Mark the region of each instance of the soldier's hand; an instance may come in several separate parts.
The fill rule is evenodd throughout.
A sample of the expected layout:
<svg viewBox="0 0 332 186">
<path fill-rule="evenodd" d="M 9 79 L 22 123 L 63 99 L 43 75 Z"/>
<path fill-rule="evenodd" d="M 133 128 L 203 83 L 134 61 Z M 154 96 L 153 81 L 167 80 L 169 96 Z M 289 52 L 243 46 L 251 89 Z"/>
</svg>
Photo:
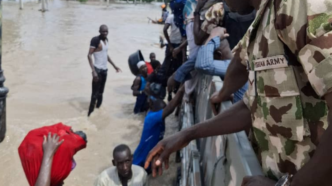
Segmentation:
<svg viewBox="0 0 332 186">
<path fill-rule="evenodd" d="M 223 100 L 219 97 L 219 93 L 218 91 L 214 93 L 213 93 L 211 97 L 210 98 L 210 102 L 212 110 L 214 114 L 214 115 L 218 115 L 219 111 L 219 109 L 220 105 Z"/>
<path fill-rule="evenodd" d="M 189 141 L 186 136 L 183 132 L 179 132 L 159 142 L 150 152 L 146 160 L 145 165 L 145 169 L 147 169 L 151 162 L 152 174 L 154 178 L 157 174 L 162 175 L 163 169 L 163 163 L 165 167 L 165 169 L 168 169 L 169 165 L 169 156 L 173 153 L 179 150 L 188 145 L 190 141 Z"/>
<path fill-rule="evenodd" d="M 267 178 L 263 176 L 246 176 L 248 177 L 244 177 L 242 182 L 241 186 L 275 186 L 276 182 Z"/>
</svg>

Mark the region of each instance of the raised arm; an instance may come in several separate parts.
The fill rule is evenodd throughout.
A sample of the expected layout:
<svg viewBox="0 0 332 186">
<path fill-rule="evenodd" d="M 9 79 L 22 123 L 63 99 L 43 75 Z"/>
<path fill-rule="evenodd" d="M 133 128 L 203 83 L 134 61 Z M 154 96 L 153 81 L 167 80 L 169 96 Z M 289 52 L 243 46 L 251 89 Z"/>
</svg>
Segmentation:
<svg viewBox="0 0 332 186">
<path fill-rule="evenodd" d="M 184 91 L 184 86 L 181 86 L 181 87 L 178 91 L 175 96 L 168 104 L 164 109 L 162 114 L 162 118 L 164 119 L 174 112 L 174 111 L 177 107 L 177 106 L 181 104 L 182 100 L 185 90 Z"/>
<path fill-rule="evenodd" d="M 198 4 L 195 11 L 194 24 L 194 34 L 195 44 L 201 46 L 199 45 L 203 45 L 206 40 L 209 36 L 209 34 L 203 31 L 201 28 L 202 21 L 200 19 L 200 13 L 199 15 L 200 9 L 205 5 L 206 0 L 198 0 L 198 3 Z M 203 5 L 200 5 L 199 4 L 200 3 L 204 3 Z M 199 6 L 203 6 L 201 7 Z"/>
<path fill-rule="evenodd" d="M 244 53 L 241 44 L 239 43 L 236 47 L 234 51 L 235 51 L 234 57 L 233 57 L 229 66 L 228 67 L 224 80 L 222 89 L 220 91 L 213 94 L 210 99 L 212 109 L 215 115 L 219 114 L 215 106 L 219 106 L 221 102 L 222 102 L 228 99 L 231 95 L 242 87 L 248 80 L 248 73 L 246 68 L 243 64 L 246 60 L 244 56 L 241 56 L 242 53 Z"/>
<path fill-rule="evenodd" d="M 63 142 L 63 140 L 61 141 L 59 141 L 59 135 L 58 137 L 55 133 L 52 137 L 51 133 L 47 136 L 48 137 L 44 136 L 43 149 L 43 157 L 41 166 L 40 170 L 35 186 L 50 186 L 51 184 L 51 171 L 53 159 L 54 155 L 58 148 Z"/>
<path fill-rule="evenodd" d="M 188 145 L 191 140 L 213 136 L 220 135 L 229 134 L 241 131 L 251 127 L 251 120 L 250 111 L 243 101 L 236 104 L 229 109 L 223 112 L 215 117 L 181 131 L 159 142 L 150 152 L 145 164 L 145 168 L 149 167 L 151 161 L 152 165 L 153 175 L 155 177 L 158 169 L 160 176 L 162 173 L 162 164 L 164 163 L 167 170 L 169 161 L 169 157 L 172 153 L 177 151 Z"/>
</svg>

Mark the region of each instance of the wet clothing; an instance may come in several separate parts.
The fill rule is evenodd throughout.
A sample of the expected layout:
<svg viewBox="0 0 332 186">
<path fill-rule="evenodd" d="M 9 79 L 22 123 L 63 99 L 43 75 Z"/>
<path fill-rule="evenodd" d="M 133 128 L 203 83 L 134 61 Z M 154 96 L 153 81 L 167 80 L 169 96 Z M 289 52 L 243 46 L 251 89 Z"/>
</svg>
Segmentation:
<svg viewBox="0 0 332 186">
<path fill-rule="evenodd" d="M 94 66 L 98 68 L 99 69 L 106 70 L 108 69 L 107 65 L 108 59 L 108 52 L 109 44 L 107 39 L 105 39 L 105 41 L 102 40 L 100 36 L 95 36 L 97 37 L 92 38 L 90 45 L 90 48 L 94 48 L 97 49 L 101 43 L 102 47 L 102 50 L 93 53 L 94 59 Z"/>
<path fill-rule="evenodd" d="M 89 109 L 89 113 L 92 113 L 95 107 L 99 108 L 101 106 L 103 98 L 103 94 L 107 78 L 107 70 L 99 69 L 96 67 L 95 66 L 95 70 L 98 75 L 99 80 L 97 82 L 93 81 L 92 82 L 92 92 L 90 105 Z"/>
<path fill-rule="evenodd" d="M 157 97 L 163 100 L 165 98 L 166 94 L 167 81 L 168 81 L 165 71 L 165 69 L 161 68 L 156 71 L 153 72 L 147 79 L 148 82 L 152 84 L 153 83 L 157 84 L 156 85 L 156 87 L 153 87 L 160 90 L 156 90 L 154 94 L 152 95 L 155 97 Z M 151 88 L 150 86 L 150 91 L 152 91 Z"/>
<path fill-rule="evenodd" d="M 67 177 L 70 173 L 73 167 L 73 156 L 80 150 L 86 148 L 86 141 L 80 136 L 76 134 L 72 131 L 70 126 L 67 126 L 61 123 L 53 125 L 44 127 L 32 130 L 26 136 L 20 145 L 18 151 L 23 168 L 28 181 L 30 186 L 34 186 L 37 180 L 41 166 L 42 161 L 43 157 L 43 149 L 42 145 L 44 140 L 44 136 L 47 136 L 50 131 L 53 134 L 57 134 L 61 140 L 65 140 L 59 147 L 53 158 L 51 173 L 51 186 L 56 186 L 63 182 Z"/>
<path fill-rule="evenodd" d="M 170 36 L 169 34 L 170 41 L 171 43 L 176 44 L 181 44 L 182 40 L 182 37 L 179 29 L 175 24 L 174 19 L 174 15 L 172 14 L 170 15 L 169 15 L 165 22 L 165 24 L 169 24 L 171 27 Z"/>
<path fill-rule="evenodd" d="M 185 6 L 186 2 L 186 0 L 171 0 L 169 4 L 172 10 L 172 12 L 174 15 L 174 21 L 176 26 L 180 29 L 180 34 L 181 32 L 182 37 L 186 37 L 186 32 L 183 26 L 184 24 L 183 10 Z"/>
<path fill-rule="evenodd" d="M 249 70 L 249 88 L 243 100 L 251 112 L 254 135 L 259 147 L 263 171 L 270 179 L 277 179 L 286 173 L 294 174 L 309 162 L 320 142 L 321 138 L 328 126 L 327 116 L 328 110 L 326 103 L 322 97 L 331 91 L 332 85 L 332 29 L 331 24 L 332 6 L 325 6 L 331 2 L 327 0 L 300 0 L 284 1 L 271 0 L 262 1 L 254 22 L 249 28 L 244 37 L 234 49 L 234 56 Z"/>
<path fill-rule="evenodd" d="M 145 63 L 147 67 L 147 74 L 150 75 L 153 71 L 152 65 L 148 62 L 145 62 Z"/>
<path fill-rule="evenodd" d="M 145 78 L 142 76 L 140 76 L 141 82 L 139 91 L 142 91 L 142 93 L 137 96 L 135 105 L 134 109 L 134 113 L 137 114 L 142 112 L 146 112 L 148 109 L 148 99 L 147 95 L 143 92 L 145 88 L 146 84 L 147 83 Z"/>
<path fill-rule="evenodd" d="M 163 109 L 155 112 L 149 111 L 144 121 L 144 125 L 142 134 L 140 142 L 134 153 L 133 160 L 133 164 L 143 167 L 148 154 L 157 144 L 159 141 L 163 139 L 165 130 L 165 123 L 163 117 L 162 119 L 163 110 Z"/>
<path fill-rule="evenodd" d="M 115 166 L 114 166 L 105 170 L 99 175 L 94 184 L 94 186 L 123 186 L 119 177 L 117 169 Z M 147 175 L 144 169 L 138 166 L 134 165 L 132 165 L 132 178 L 127 182 L 128 184 L 128 186 L 148 186 L 148 182 Z"/>
<path fill-rule="evenodd" d="M 163 68 L 165 71 L 167 79 L 182 65 L 182 52 L 180 52 L 177 56 L 177 58 L 173 58 L 172 53 L 169 49 L 169 45 L 168 47 L 167 45 L 165 53 L 165 58 L 161 68 Z M 179 46 L 179 44 L 172 44 L 173 48 L 175 48 Z"/>
</svg>

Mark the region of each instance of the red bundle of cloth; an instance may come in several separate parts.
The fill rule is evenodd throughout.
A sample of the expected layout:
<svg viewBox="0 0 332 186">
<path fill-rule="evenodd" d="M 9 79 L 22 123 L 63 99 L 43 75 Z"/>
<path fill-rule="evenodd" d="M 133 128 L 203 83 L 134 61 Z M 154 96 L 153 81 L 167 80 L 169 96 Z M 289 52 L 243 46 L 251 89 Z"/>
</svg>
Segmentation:
<svg viewBox="0 0 332 186">
<path fill-rule="evenodd" d="M 41 166 L 43 155 L 43 145 L 44 136 L 46 136 L 50 133 L 59 135 L 60 141 L 64 138 L 64 142 L 60 146 L 56 152 L 53 158 L 51 173 L 51 186 L 56 186 L 62 183 L 67 177 L 71 171 L 74 162 L 73 157 L 78 151 L 86 147 L 86 141 L 80 136 L 72 131 L 71 127 L 65 125 L 60 123 L 53 125 L 44 127 L 33 130 L 29 132 L 21 144 L 18 149 L 19 154 L 23 168 L 30 186 L 34 186 L 38 177 Z"/>
</svg>

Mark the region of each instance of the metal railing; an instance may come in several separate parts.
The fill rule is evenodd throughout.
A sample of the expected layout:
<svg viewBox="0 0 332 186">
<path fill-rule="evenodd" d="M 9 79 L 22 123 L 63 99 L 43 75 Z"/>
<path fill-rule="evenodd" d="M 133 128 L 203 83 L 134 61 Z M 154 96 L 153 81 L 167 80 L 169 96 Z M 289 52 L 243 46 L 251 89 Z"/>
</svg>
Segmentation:
<svg viewBox="0 0 332 186">
<path fill-rule="evenodd" d="M 234 134 L 219 136 L 215 136 L 199 140 L 193 141 L 185 148 L 181 152 L 182 161 L 181 186 L 240 186 L 244 176 L 253 175 L 262 175 L 261 167 L 244 131 Z M 196 96 L 195 115 L 193 111 L 193 106 L 188 103 L 183 103 L 182 122 L 182 128 L 186 128 L 210 118 L 213 116 L 209 103 L 209 98 L 216 90 L 220 90 L 223 84 L 219 77 L 213 77 L 204 75 L 200 75 L 200 80 L 196 88 Z M 227 109 L 232 105 L 230 101 L 221 104 L 221 112 Z"/>
<path fill-rule="evenodd" d="M 4 140 L 6 132 L 6 97 L 8 92 L 8 88 L 4 87 L 5 77 L 3 76 L 2 63 L 2 11 L 2 0 L 0 0 L 0 143 Z"/>
</svg>

